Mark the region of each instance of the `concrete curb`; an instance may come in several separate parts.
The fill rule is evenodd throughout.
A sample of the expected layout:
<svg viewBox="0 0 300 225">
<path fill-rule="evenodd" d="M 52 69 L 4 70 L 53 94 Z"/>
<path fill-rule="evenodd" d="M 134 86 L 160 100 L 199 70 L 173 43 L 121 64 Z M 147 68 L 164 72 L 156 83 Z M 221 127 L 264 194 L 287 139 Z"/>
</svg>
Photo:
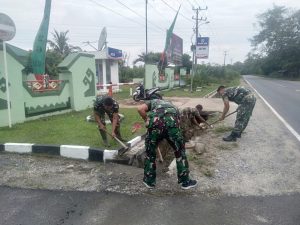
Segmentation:
<svg viewBox="0 0 300 225">
<path fill-rule="evenodd" d="M 39 154 L 54 155 L 75 159 L 81 159 L 93 161 L 98 161 L 106 163 L 107 162 L 111 162 L 125 164 L 130 159 L 117 159 L 118 152 L 124 149 L 122 148 L 113 150 L 94 148 L 88 146 L 70 145 L 47 145 L 27 143 L 5 143 L 0 145 L 0 152 L 18 153 L 23 154 L 28 153 Z M 130 148 L 135 146 L 138 143 L 144 139 L 145 135 L 141 135 L 143 136 L 138 136 L 126 143 Z"/>
<path fill-rule="evenodd" d="M 215 90 L 205 95 L 204 98 L 210 98 L 216 94 L 217 92 L 217 90 Z"/>
</svg>

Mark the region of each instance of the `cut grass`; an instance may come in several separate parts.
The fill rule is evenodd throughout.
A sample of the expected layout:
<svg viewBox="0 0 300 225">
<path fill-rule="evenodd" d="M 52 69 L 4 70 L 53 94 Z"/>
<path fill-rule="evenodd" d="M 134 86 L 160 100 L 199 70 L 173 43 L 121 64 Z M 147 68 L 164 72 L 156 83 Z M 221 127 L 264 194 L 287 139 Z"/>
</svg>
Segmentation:
<svg viewBox="0 0 300 225">
<path fill-rule="evenodd" d="M 104 148 L 103 143 L 98 130 L 96 123 L 92 122 L 86 122 L 86 117 L 92 114 L 92 110 L 90 109 L 78 112 L 73 112 L 39 119 L 15 125 L 11 128 L 0 128 L 0 143 L 13 142 L 21 143 L 22 142 L 26 143 L 49 144 L 60 145 L 64 144 L 71 145 L 83 145 Z M 130 140 L 134 137 L 145 133 L 145 129 L 144 127 L 134 134 L 131 134 L 132 127 L 135 122 L 139 122 L 143 124 L 142 120 L 135 109 L 121 109 L 120 113 L 124 114 L 125 118 L 121 124 L 121 133 L 124 139 Z M 113 140 L 107 135 L 110 142 L 111 148 L 115 148 L 119 146 L 117 142 Z M 106 124 L 108 132 L 111 132 L 111 124 Z"/>
<path fill-rule="evenodd" d="M 213 131 L 217 134 L 225 133 L 233 130 L 233 127 L 229 126 L 226 126 L 222 125 L 220 126 L 215 128 Z"/>
</svg>

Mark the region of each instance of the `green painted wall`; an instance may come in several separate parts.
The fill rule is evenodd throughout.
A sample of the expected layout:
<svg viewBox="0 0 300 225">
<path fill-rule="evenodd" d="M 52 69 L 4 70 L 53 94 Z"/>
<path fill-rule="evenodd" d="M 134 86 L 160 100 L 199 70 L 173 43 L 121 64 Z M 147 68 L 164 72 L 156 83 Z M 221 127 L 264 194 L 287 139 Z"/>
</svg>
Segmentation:
<svg viewBox="0 0 300 225">
<path fill-rule="evenodd" d="M 61 85 L 60 90 L 51 92 L 33 92 L 27 85 L 25 81 L 34 79 L 34 75 L 28 76 L 21 73 L 24 67 L 22 64 L 9 54 L 7 54 L 7 59 L 10 88 L 12 124 L 23 122 L 28 118 L 35 116 L 41 116 L 46 113 L 61 111 L 68 109 L 73 109 L 77 111 L 92 107 L 96 92 L 96 84 L 95 61 L 94 57 L 91 55 L 79 53 L 74 53 L 67 57 L 62 63 L 62 72 L 59 79 L 64 81 Z M 8 126 L 8 119 L 6 101 L 6 92 L 3 63 L 3 52 L 0 50 L 0 127 Z"/>
<path fill-rule="evenodd" d="M 10 88 L 11 116 L 13 125 L 14 123 L 23 122 L 25 119 L 24 103 L 22 89 L 22 71 L 24 67 L 14 58 L 10 54 L 6 54 L 9 80 Z M 0 49 L 0 126 L 8 126 L 8 116 L 6 104 L 6 91 L 4 71 L 3 55 L 3 51 Z"/>
<path fill-rule="evenodd" d="M 66 62 L 71 61 L 68 65 L 62 61 L 62 65 L 66 65 L 65 67 L 69 67 L 65 71 L 60 74 L 60 79 L 68 79 L 70 84 L 70 88 L 71 104 L 73 109 L 77 111 L 85 109 L 89 107 L 92 107 L 93 103 L 96 93 L 96 83 L 95 60 L 93 55 L 75 53 L 68 56 L 65 60 Z M 69 59 L 77 59 L 72 61 Z"/>
<path fill-rule="evenodd" d="M 157 66 L 155 65 L 146 64 L 145 67 L 145 88 L 148 89 L 154 87 L 159 87 L 162 89 L 169 89 L 174 88 L 174 87 L 179 85 L 179 81 L 175 81 L 174 78 L 174 69 L 172 68 L 166 68 L 165 71 L 165 80 L 160 80 L 159 77 Z"/>
<path fill-rule="evenodd" d="M 61 86 L 61 90 L 56 92 L 57 91 L 51 92 L 42 92 L 40 93 L 36 92 L 32 92 L 31 89 L 23 87 L 24 103 L 25 111 L 25 115 L 26 117 L 30 117 L 38 115 L 40 115 L 51 112 L 59 111 L 72 108 L 71 107 L 70 100 L 70 86 L 68 81 L 65 81 Z M 26 86 L 26 84 L 23 85 Z"/>
</svg>

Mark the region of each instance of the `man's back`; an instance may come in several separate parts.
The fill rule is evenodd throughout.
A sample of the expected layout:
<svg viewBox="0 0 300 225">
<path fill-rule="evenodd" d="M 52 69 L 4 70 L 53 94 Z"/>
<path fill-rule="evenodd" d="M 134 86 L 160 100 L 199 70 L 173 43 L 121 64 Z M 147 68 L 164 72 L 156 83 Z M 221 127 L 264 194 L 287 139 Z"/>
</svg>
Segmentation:
<svg viewBox="0 0 300 225">
<path fill-rule="evenodd" d="M 244 87 L 239 87 L 239 86 L 237 87 L 231 87 L 226 89 L 223 96 L 222 96 L 224 100 L 228 100 L 236 103 L 237 104 L 241 104 L 241 103 L 245 96 L 248 96 L 246 95 L 251 94 L 251 91 L 248 89 Z"/>
</svg>

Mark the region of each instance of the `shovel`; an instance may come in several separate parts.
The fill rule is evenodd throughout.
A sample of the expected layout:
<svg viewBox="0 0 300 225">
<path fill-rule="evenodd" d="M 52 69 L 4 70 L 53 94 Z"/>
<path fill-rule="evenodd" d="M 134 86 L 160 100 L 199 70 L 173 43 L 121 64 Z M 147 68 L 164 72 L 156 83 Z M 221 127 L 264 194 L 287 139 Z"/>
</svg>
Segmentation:
<svg viewBox="0 0 300 225">
<path fill-rule="evenodd" d="M 210 124 L 209 123 L 209 127 L 213 128 L 211 126 L 214 124 L 218 123 L 220 120 L 217 120 L 215 121 Z M 225 118 L 237 112 L 237 110 L 233 112 L 226 115 Z"/>
<path fill-rule="evenodd" d="M 125 153 L 125 152 L 129 150 L 129 147 L 119 139 L 118 138 L 111 135 L 111 133 L 110 133 L 104 129 L 101 130 L 103 130 L 110 136 L 116 140 L 124 149 L 120 154 L 121 155 Z"/>
</svg>

